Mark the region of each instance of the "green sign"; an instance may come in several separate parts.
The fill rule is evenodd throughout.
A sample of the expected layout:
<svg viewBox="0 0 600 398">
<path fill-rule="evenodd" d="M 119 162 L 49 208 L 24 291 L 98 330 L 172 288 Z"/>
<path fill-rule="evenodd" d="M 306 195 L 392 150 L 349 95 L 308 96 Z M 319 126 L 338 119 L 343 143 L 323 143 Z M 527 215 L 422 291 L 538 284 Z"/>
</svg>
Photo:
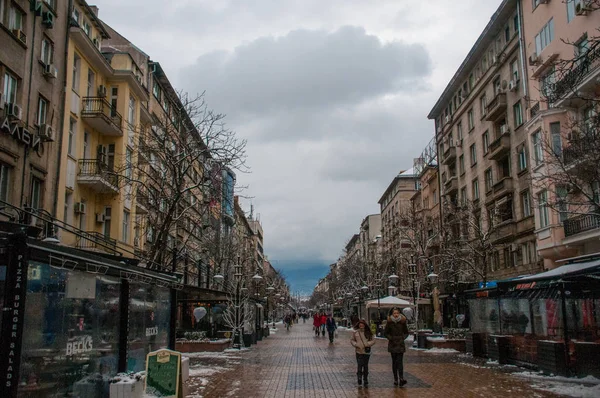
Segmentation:
<svg viewBox="0 0 600 398">
<path fill-rule="evenodd" d="M 179 352 L 163 349 L 148 354 L 146 360 L 146 394 L 153 395 L 159 397 L 178 397 L 181 381 L 181 355 Z"/>
</svg>

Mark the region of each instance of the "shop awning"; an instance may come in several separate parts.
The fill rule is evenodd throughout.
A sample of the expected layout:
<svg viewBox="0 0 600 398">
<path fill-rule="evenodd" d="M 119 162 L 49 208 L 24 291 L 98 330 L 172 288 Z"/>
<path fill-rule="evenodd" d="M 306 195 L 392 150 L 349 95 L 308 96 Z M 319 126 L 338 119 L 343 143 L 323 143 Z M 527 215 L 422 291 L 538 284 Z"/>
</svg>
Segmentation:
<svg viewBox="0 0 600 398">
<path fill-rule="evenodd" d="M 392 296 L 388 296 L 386 297 L 367 301 L 366 308 L 378 307 L 387 308 L 398 307 L 402 308 L 409 307 L 413 307 L 412 303 L 406 300 Z"/>
</svg>

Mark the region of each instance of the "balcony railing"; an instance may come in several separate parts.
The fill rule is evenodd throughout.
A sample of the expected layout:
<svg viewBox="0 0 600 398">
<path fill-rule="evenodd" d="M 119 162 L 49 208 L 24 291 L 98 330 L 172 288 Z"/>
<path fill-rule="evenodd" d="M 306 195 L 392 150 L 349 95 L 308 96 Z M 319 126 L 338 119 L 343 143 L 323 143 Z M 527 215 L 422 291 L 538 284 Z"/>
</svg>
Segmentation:
<svg viewBox="0 0 600 398">
<path fill-rule="evenodd" d="M 539 113 L 540 109 L 540 102 L 538 102 L 530 108 L 530 117 L 533 118 Z"/>
<path fill-rule="evenodd" d="M 564 75 L 554 86 L 550 98 L 552 103 L 559 100 L 569 93 L 577 91 L 579 85 L 583 82 L 587 75 L 597 67 L 596 61 L 600 60 L 600 44 L 596 43 L 588 50 L 586 54 L 581 57 L 573 68 L 566 73 Z"/>
<path fill-rule="evenodd" d="M 80 236 L 77 237 L 77 247 L 81 249 L 87 249 L 102 250 L 108 252 L 112 254 L 116 254 L 117 250 L 116 249 L 117 243 L 116 239 L 113 239 L 102 234 L 94 231 L 89 231 L 85 232 L 82 232 Z"/>
<path fill-rule="evenodd" d="M 89 124 L 101 133 L 108 135 L 123 136 L 122 127 L 122 117 L 106 99 L 102 97 L 84 97 L 82 107 L 81 116 L 87 120 Z"/>
<path fill-rule="evenodd" d="M 443 154 L 443 164 L 446 165 L 451 164 L 456 158 L 457 153 L 456 152 L 456 146 L 452 145 L 445 150 Z"/>
<path fill-rule="evenodd" d="M 491 121 L 495 120 L 504 113 L 507 107 L 507 102 L 506 93 L 500 91 L 494 98 L 487 106 L 487 111 L 486 120 Z"/>
<path fill-rule="evenodd" d="M 511 133 L 507 132 L 502 134 L 489 145 L 489 158 L 496 160 L 502 157 L 505 153 L 510 151 L 510 134 Z"/>
<path fill-rule="evenodd" d="M 567 219 L 563 223 L 565 237 L 573 236 L 582 232 L 588 231 L 600 228 L 600 215 L 596 214 L 586 214 Z"/>
<path fill-rule="evenodd" d="M 562 155 L 565 166 L 571 166 L 577 163 L 583 162 L 585 164 L 585 160 L 586 156 L 591 154 L 590 149 L 596 148 L 598 138 L 596 134 L 588 134 L 590 135 L 583 134 L 581 137 L 570 139 L 570 145 L 564 148 Z M 595 160 L 595 156 L 591 159 Z"/>
<path fill-rule="evenodd" d="M 118 191 L 119 183 L 119 175 L 110 170 L 108 165 L 98 159 L 81 159 L 79 163 L 78 182 L 84 184 L 89 182 L 93 185 L 98 185 L 100 189 L 107 188 L 114 191 Z"/>
</svg>

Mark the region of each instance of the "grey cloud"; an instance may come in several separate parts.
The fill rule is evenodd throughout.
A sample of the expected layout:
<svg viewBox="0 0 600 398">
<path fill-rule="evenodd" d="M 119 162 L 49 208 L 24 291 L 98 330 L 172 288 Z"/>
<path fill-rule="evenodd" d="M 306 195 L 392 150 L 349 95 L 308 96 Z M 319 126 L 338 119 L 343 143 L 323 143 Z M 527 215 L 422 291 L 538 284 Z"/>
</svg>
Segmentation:
<svg viewBox="0 0 600 398">
<path fill-rule="evenodd" d="M 324 31 L 295 30 L 282 37 L 264 37 L 247 44 L 236 47 L 232 53 L 215 52 L 202 55 L 196 64 L 185 69 L 181 78 L 188 83 L 188 89 L 200 91 L 206 90 L 208 99 L 220 110 L 258 115 L 277 110 L 307 108 L 314 109 L 356 103 L 377 96 L 402 90 L 410 90 L 414 82 L 427 76 L 431 69 L 429 56 L 423 46 L 398 42 L 383 44 L 376 36 L 368 35 L 363 28 L 346 26 L 332 33 Z"/>
</svg>

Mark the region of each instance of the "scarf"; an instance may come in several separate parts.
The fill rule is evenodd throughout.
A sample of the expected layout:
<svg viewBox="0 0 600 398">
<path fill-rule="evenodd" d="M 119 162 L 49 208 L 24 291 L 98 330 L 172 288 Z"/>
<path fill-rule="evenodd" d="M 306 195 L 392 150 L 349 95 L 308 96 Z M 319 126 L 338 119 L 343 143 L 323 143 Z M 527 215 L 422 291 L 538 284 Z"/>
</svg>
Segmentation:
<svg viewBox="0 0 600 398">
<path fill-rule="evenodd" d="M 399 322 L 400 321 L 402 317 L 401 316 L 395 317 L 393 315 L 389 317 L 391 318 L 390 319 L 395 323 Z"/>
</svg>

